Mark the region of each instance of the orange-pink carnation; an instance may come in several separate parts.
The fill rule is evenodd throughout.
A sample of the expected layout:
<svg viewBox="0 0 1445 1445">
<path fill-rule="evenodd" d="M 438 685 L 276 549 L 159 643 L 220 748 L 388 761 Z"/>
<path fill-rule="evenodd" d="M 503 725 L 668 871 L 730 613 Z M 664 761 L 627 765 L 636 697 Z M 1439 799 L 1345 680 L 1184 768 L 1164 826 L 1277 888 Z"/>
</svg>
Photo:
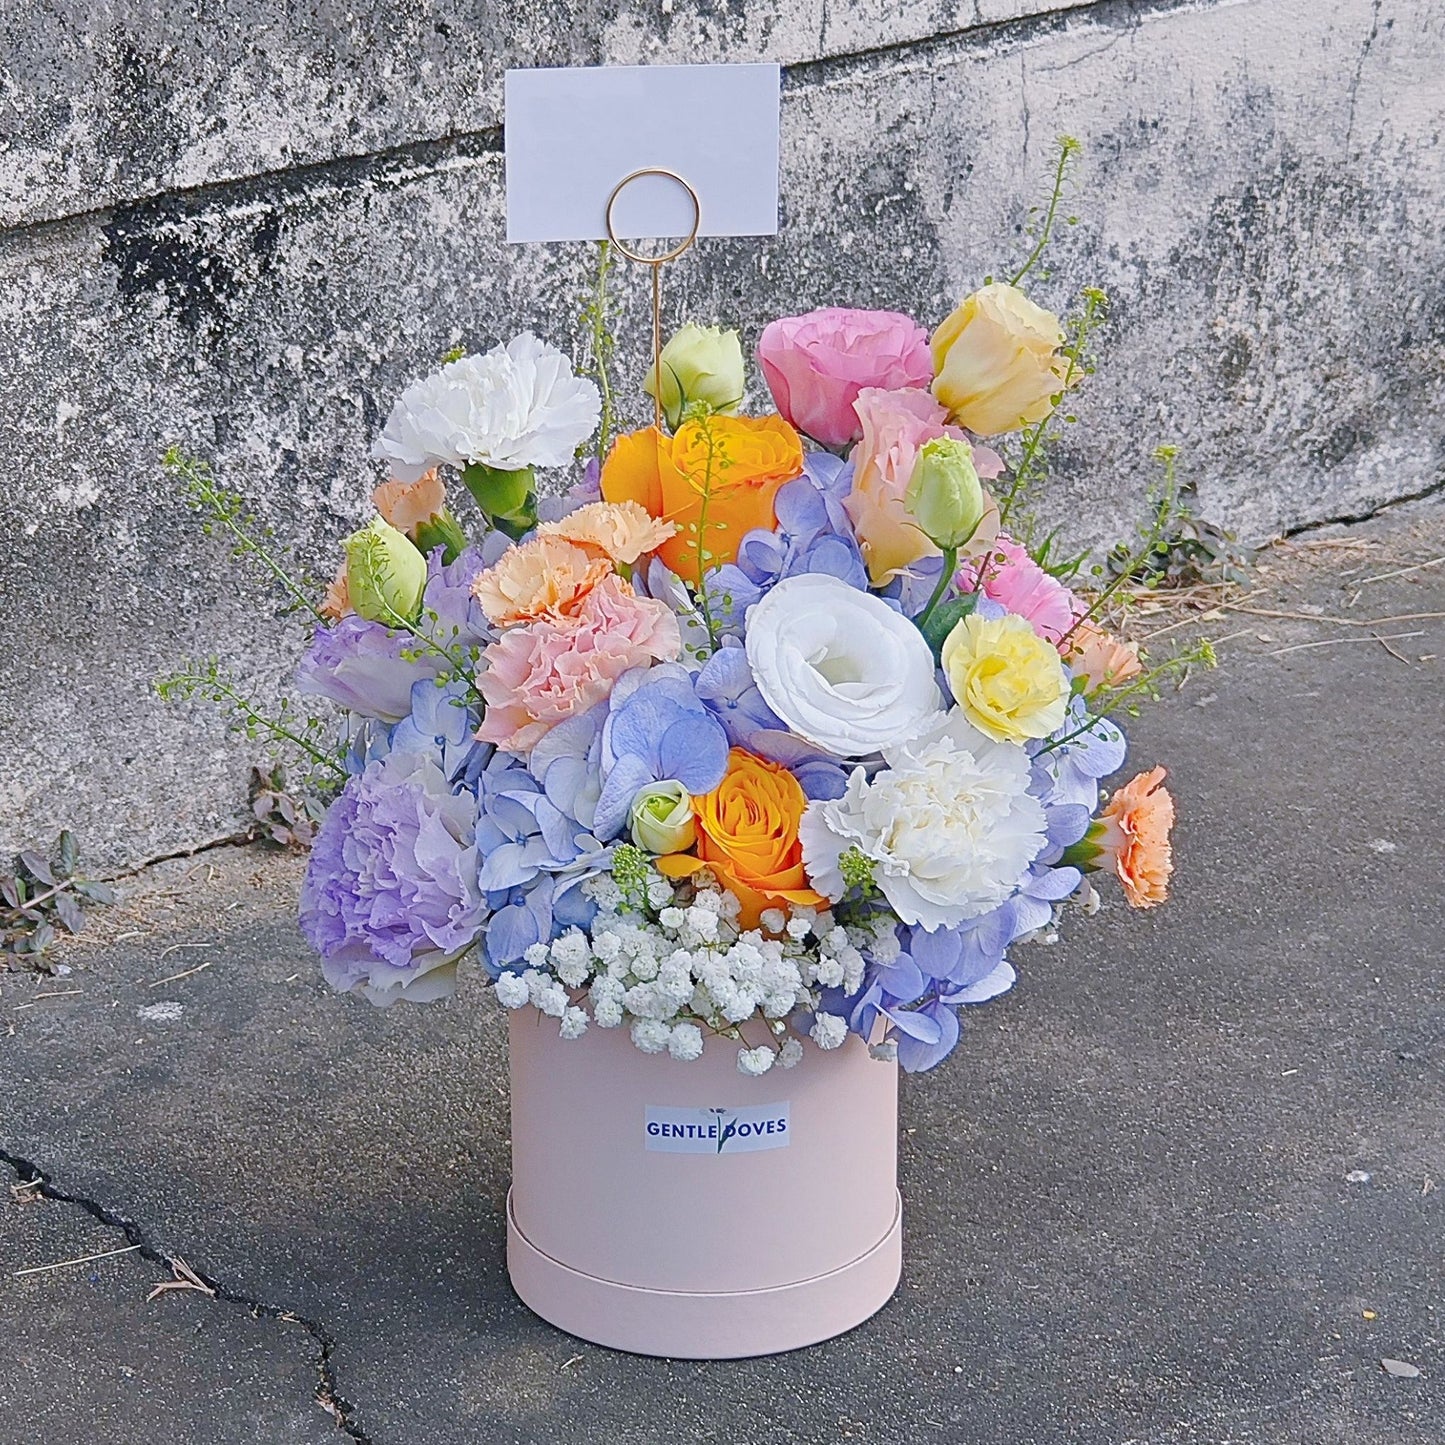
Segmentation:
<svg viewBox="0 0 1445 1445">
<path fill-rule="evenodd" d="M 1075 675 L 1084 677 L 1089 693 L 1108 687 L 1117 687 L 1136 678 L 1142 670 L 1137 648 L 1087 620 L 1078 622 L 1063 644 L 1065 659 Z"/>
<path fill-rule="evenodd" d="M 593 588 L 612 573 L 611 563 L 570 542 L 558 537 L 538 537 L 508 549 L 493 566 L 482 571 L 473 579 L 472 590 L 489 621 L 500 626 L 536 620 L 548 615 L 559 616 L 576 610 Z"/>
<path fill-rule="evenodd" d="M 1114 791 L 1100 814 L 1102 855 L 1119 879 L 1128 902 L 1135 908 L 1147 908 L 1166 901 L 1173 866 L 1170 832 L 1176 816 L 1172 796 L 1162 785 L 1167 771 L 1157 766 Z"/>
<path fill-rule="evenodd" d="M 488 708 L 477 737 L 512 753 L 526 755 L 553 726 L 607 698 L 616 680 L 631 668 L 678 658 L 682 648 L 677 618 L 662 602 L 637 596 L 629 584 L 612 573 L 587 592 L 574 612 L 547 616 L 505 632 L 484 650 L 484 667 L 476 682 Z"/>
<path fill-rule="evenodd" d="M 444 485 L 434 468 L 413 482 L 390 480 L 377 486 L 373 493 L 373 502 L 385 522 L 415 539 L 417 530 L 422 524 L 443 511 L 446 499 Z"/>
<path fill-rule="evenodd" d="M 644 555 L 655 551 L 677 533 L 675 524 L 651 516 L 640 503 L 632 500 L 617 502 L 598 502 L 585 505 L 557 521 L 544 523 L 538 529 L 539 535 L 560 537 L 580 546 L 601 552 L 617 564 L 631 565 Z"/>
</svg>

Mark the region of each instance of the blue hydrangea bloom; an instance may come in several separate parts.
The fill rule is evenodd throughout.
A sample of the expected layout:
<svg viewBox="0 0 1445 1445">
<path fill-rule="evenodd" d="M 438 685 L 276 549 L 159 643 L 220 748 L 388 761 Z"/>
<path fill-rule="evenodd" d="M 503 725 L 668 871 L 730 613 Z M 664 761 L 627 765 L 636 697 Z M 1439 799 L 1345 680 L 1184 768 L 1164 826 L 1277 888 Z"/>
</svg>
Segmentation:
<svg viewBox="0 0 1445 1445">
<path fill-rule="evenodd" d="M 729 741 L 722 725 L 695 692 L 693 680 L 686 668 L 674 663 L 629 671 L 617 682 L 608 704 L 608 715 L 601 731 L 601 766 L 603 782 L 595 813 L 597 836 L 612 839 L 626 826 L 632 801 L 641 788 L 672 779 L 694 796 L 712 791 L 721 781 L 726 770 Z"/>
<path fill-rule="evenodd" d="M 477 847 L 482 861 L 478 880 L 491 914 L 485 925 L 482 959 L 494 977 L 506 966 L 518 963 L 531 945 L 548 942 L 568 926 L 587 927 L 596 911 L 580 890 L 583 881 L 610 865 L 610 850 L 579 820 L 566 810 L 567 797 L 560 792 L 550 796 L 545 786 L 518 758 L 497 752 L 482 771 L 478 781 Z"/>
<path fill-rule="evenodd" d="M 813 453 L 806 458 L 804 475 L 785 484 L 775 497 L 776 530 L 756 529 L 746 534 L 740 543 L 736 562 L 719 567 L 708 581 L 709 607 L 723 630 L 733 634 L 742 631 L 747 608 L 780 580 L 805 573 L 828 573 L 863 591 L 869 586 L 863 559 L 841 500 L 851 484 L 851 468 L 830 455 Z"/>
<path fill-rule="evenodd" d="M 797 776 L 808 798 L 829 799 L 843 795 L 851 766 L 819 750 L 816 746 L 792 733 L 768 706 L 757 688 L 743 647 L 729 638 L 702 668 L 695 681 L 695 693 L 720 720 L 730 744 L 787 766 Z"/>
</svg>

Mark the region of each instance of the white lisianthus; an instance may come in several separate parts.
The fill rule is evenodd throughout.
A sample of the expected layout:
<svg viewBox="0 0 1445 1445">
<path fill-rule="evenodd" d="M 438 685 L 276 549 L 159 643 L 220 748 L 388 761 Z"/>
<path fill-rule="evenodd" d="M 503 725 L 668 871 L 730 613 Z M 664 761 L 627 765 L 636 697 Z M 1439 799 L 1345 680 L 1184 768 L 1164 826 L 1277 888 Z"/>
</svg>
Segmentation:
<svg viewBox="0 0 1445 1445">
<path fill-rule="evenodd" d="M 465 356 L 407 387 L 394 405 L 382 433 L 372 447 L 372 457 L 387 463 L 396 479 L 411 483 L 440 463 L 461 468 L 475 462 L 503 471 L 565 466 L 598 424 L 601 397 L 592 381 L 574 375 L 569 357 L 528 331 L 486 353 Z"/>
<path fill-rule="evenodd" d="M 918 734 L 942 716 L 941 696 L 930 647 L 914 624 L 877 597 L 826 574 L 801 574 L 781 581 L 747 611 L 746 654 L 761 697 L 794 733 L 839 757 L 860 758 Z"/>
<path fill-rule="evenodd" d="M 841 798 L 809 804 L 799 831 L 809 880 L 816 889 L 835 901 L 846 892 L 840 862 L 843 854 L 855 846 L 872 864 L 874 880 L 901 921 L 928 929 L 953 926 L 991 910 L 1010 896 L 1045 841 L 1044 807 L 1029 793 L 1030 761 L 1022 746 L 992 741 L 973 727 L 958 708 L 911 742 L 884 750 L 887 767 L 869 781 L 863 768 L 855 769 Z"/>
</svg>

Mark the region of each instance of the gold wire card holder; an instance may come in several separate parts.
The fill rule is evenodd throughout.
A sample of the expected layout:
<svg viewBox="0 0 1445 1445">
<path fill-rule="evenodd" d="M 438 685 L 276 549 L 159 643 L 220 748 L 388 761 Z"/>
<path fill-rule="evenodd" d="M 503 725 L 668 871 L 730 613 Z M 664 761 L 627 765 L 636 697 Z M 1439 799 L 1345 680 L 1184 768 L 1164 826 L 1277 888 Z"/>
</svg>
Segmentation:
<svg viewBox="0 0 1445 1445">
<path fill-rule="evenodd" d="M 701 204 L 696 190 L 682 175 L 666 167 L 650 166 L 634 170 L 618 181 L 609 194 L 605 211 L 605 227 L 608 241 L 627 259 L 651 269 L 651 286 L 654 425 L 660 432 L 663 418 L 662 353 L 662 304 L 661 273 L 664 265 L 679 258 L 695 244 L 701 223 Z M 692 204 L 692 223 L 689 232 L 676 244 L 659 255 L 651 256 L 629 247 L 617 235 L 614 220 L 614 209 L 619 196 L 629 184 L 648 176 L 659 176 L 673 182 L 684 190 Z"/>
</svg>

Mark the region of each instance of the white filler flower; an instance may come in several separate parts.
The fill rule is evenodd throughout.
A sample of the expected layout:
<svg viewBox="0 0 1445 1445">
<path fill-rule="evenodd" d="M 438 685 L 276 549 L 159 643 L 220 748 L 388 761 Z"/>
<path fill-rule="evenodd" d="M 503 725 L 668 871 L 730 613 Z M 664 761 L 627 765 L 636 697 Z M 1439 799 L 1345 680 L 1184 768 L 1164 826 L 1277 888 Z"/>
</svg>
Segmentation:
<svg viewBox="0 0 1445 1445">
<path fill-rule="evenodd" d="M 371 449 L 373 458 L 387 462 L 396 479 L 411 483 L 440 463 L 461 468 L 474 461 L 503 471 L 566 465 L 596 426 L 601 412 L 598 388 L 589 380 L 574 375 L 569 357 L 528 331 L 482 355 L 466 355 L 407 387 L 395 404 L 382 433 Z"/>
<path fill-rule="evenodd" d="M 815 888 L 836 901 L 846 891 L 838 860 L 852 846 L 873 862 L 873 878 L 902 922 L 930 929 L 953 926 L 991 910 L 1009 897 L 1046 840 L 1043 806 L 1029 794 L 1030 760 L 1022 747 L 985 738 L 957 708 L 912 742 L 884 751 L 887 768 L 868 781 L 864 768 L 855 769 L 841 799 L 810 803 L 801 821 L 800 836 L 809 879 Z"/>
<path fill-rule="evenodd" d="M 942 715 L 941 697 L 930 647 L 913 623 L 875 596 L 825 574 L 805 574 L 783 580 L 747 611 L 746 652 L 758 690 L 768 705 L 795 734 L 838 756 L 858 759 L 915 736 Z"/>
</svg>

